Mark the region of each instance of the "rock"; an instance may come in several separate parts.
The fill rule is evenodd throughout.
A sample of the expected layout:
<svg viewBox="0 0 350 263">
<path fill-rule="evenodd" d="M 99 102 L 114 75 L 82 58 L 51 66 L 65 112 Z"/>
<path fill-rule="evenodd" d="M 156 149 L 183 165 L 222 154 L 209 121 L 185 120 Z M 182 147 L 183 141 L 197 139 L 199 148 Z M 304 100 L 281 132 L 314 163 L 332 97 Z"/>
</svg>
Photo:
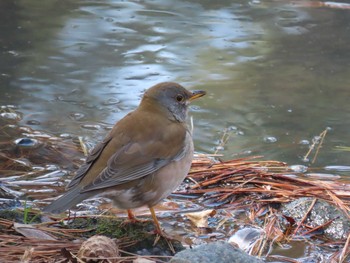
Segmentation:
<svg viewBox="0 0 350 263">
<path fill-rule="evenodd" d="M 309 226 L 316 227 L 322 225 L 331 220 L 333 220 L 324 230 L 325 236 L 331 239 L 335 240 L 342 239 L 346 239 L 350 230 L 350 222 L 346 215 L 339 209 L 335 206 L 325 201 L 318 199 L 315 204 L 308 216 L 306 222 Z M 300 198 L 282 206 L 282 213 L 291 217 L 298 223 L 303 218 L 305 214 L 308 210 L 314 198 Z"/>
<path fill-rule="evenodd" d="M 170 261 L 170 263 L 261 263 L 265 261 L 263 261 L 256 258 L 247 254 L 243 251 L 238 248 L 234 247 L 227 242 L 219 241 L 199 246 L 195 248 L 182 251 L 176 254 Z"/>
</svg>

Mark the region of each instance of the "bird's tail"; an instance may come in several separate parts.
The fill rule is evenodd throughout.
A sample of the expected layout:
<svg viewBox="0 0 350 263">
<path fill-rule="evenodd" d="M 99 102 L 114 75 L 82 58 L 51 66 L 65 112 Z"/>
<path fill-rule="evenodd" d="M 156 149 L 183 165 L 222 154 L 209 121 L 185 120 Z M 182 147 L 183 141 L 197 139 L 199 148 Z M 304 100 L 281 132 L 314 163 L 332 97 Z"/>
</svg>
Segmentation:
<svg viewBox="0 0 350 263">
<path fill-rule="evenodd" d="M 43 212 L 45 212 L 57 214 L 65 211 L 84 200 L 85 199 L 87 199 L 90 195 L 86 193 L 80 193 L 81 189 L 77 188 L 73 188 L 73 189 L 69 191 L 54 201 L 43 209 Z"/>
</svg>

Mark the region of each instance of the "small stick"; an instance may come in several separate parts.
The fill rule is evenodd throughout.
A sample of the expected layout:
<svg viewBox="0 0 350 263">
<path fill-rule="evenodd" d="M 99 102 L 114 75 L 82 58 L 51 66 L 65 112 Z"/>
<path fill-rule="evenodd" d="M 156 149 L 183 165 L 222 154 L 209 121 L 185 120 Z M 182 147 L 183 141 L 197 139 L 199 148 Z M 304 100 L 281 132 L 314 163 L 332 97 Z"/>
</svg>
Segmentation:
<svg viewBox="0 0 350 263">
<path fill-rule="evenodd" d="M 350 240 L 350 232 L 349 234 L 345 244 L 341 254 L 339 257 L 339 263 L 345 262 L 344 260 L 346 259 L 348 255 L 347 251 L 349 246 Z"/>
<path fill-rule="evenodd" d="M 303 158 L 303 161 L 307 161 L 308 156 L 309 156 L 314 149 L 317 144 L 319 144 L 316 150 L 316 152 L 313 159 L 311 163 L 313 164 L 316 160 L 317 156 L 319 152 L 319 150 L 322 146 L 323 142 L 329 128 L 327 128 L 322 132 L 321 132 L 319 136 L 313 143 L 310 147 L 308 151 Z"/>
<path fill-rule="evenodd" d="M 330 219 L 332 220 L 329 220 L 323 224 L 316 227 L 312 228 L 309 230 L 303 233 L 302 232 L 302 236 L 304 236 L 316 231 L 320 229 L 326 228 L 328 226 L 334 221 L 334 219 Z"/>
<path fill-rule="evenodd" d="M 231 135 L 228 133 L 228 129 L 225 128 L 224 131 L 223 136 L 222 136 L 220 144 L 219 144 L 214 153 L 216 155 L 218 152 L 220 148 L 220 147 L 224 147 L 229 139 Z"/>
<path fill-rule="evenodd" d="M 336 194 L 335 194 L 330 190 L 326 189 L 327 194 L 329 195 L 331 199 L 334 203 L 336 205 L 345 213 L 348 218 L 350 218 L 349 209 L 349 207 L 345 205 L 343 201 L 339 198 L 338 198 Z"/>
<path fill-rule="evenodd" d="M 319 143 L 317 148 L 313 159 L 311 163 L 313 164 L 315 162 L 318 155 L 319 151 L 323 144 L 323 142 L 328 130 L 328 128 L 326 128 L 320 135 L 320 143 Z"/>
<path fill-rule="evenodd" d="M 80 135 L 79 138 L 78 136 L 79 142 L 84 154 L 84 156 L 88 156 L 88 150 L 85 143 L 84 144 L 83 139 Z"/>
<path fill-rule="evenodd" d="M 297 226 L 293 233 L 293 235 L 297 235 L 296 234 L 300 227 L 306 219 L 308 215 L 311 211 L 315 204 L 317 200 L 317 198 L 313 199 L 313 200 L 309 208 L 305 214 L 304 215 L 302 219 L 298 225 Z"/>
</svg>

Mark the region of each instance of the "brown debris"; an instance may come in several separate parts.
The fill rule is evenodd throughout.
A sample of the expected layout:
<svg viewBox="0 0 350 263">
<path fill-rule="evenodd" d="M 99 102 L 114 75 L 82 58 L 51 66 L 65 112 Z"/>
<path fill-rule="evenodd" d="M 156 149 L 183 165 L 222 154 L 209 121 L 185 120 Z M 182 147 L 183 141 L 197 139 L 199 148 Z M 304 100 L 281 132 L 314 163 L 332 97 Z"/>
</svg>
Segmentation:
<svg viewBox="0 0 350 263">
<path fill-rule="evenodd" d="M 274 161 L 258 161 L 256 157 L 220 162 L 202 158 L 194 160 L 192 168 L 189 175 L 190 182 L 186 190 L 178 193 L 198 195 L 202 196 L 201 201 L 204 202 L 209 200 L 212 203 L 218 203 L 228 208 L 232 209 L 245 207 L 250 208 L 249 217 L 252 223 L 257 218 L 263 219 L 264 236 L 254 245 L 253 255 L 261 255 L 275 242 L 287 242 L 292 239 L 298 234 L 301 236 L 309 235 L 325 228 L 332 223 L 332 219 L 320 226 L 310 228 L 304 223 L 315 203 L 318 199 L 323 200 L 337 207 L 350 219 L 350 185 L 341 181 L 328 180 L 324 179 L 304 178 L 302 174 L 297 174 L 288 167 L 286 163 Z M 286 216 L 282 215 L 289 223 L 290 226 L 285 229 L 279 225 L 280 220 L 277 220 L 276 211 L 269 206 L 271 204 L 279 204 L 291 201 L 303 197 L 315 198 L 310 207 L 300 222 L 296 226 L 293 219 Z M 350 253 L 349 249 L 350 237 L 339 246 L 343 248 L 340 253 L 335 253 L 334 258 L 342 262 L 348 258 Z"/>
<path fill-rule="evenodd" d="M 246 208 L 249 212 L 249 219 L 253 222 L 257 217 L 263 220 L 264 235 L 256 244 L 254 250 L 256 255 L 262 255 L 273 242 L 286 242 L 297 234 L 305 235 L 316 231 L 318 227 L 310 229 L 304 222 L 312 206 L 298 225 L 293 224 L 293 220 L 288 220 L 291 226 L 286 230 L 281 229 L 276 211 L 269 206 L 273 204 L 278 204 L 291 201 L 298 198 L 307 197 L 324 200 L 338 207 L 349 217 L 350 209 L 350 185 L 342 182 L 309 178 L 304 178 L 302 174 L 296 175 L 285 162 L 260 160 L 259 156 L 219 162 L 213 156 L 199 155 L 194 159 L 185 190 L 181 190 L 178 194 L 199 196 L 201 202 L 216 203 L 230 209 Z M 77 232 L 90 231 L 85 229 L 67 229 L 63 230 L 52 226 L 55 222 L 40 224 L 40 231 L 62 237 L 57 240 L 45 240 L 20 236 L 10 231 L 2 231 L 0 237 L 0 258 L 6 262 L 22 260 L 22 262 L 60 262 L 57 260 L 67 260 L 69 256 L 79 262 L 80 258 L 76 256 L 82 242 L 81 240 L 71 240 Z M 7 149 L 0 156 L 1 163 L 0 168 L 12 172 L 17 170 L 20 177 L 25 176 L 31 168 L 24 163 L 19 163 L 14 161 L 16 153 Z M 55 149 L 54 153 L 71 160 L 73 156 L 82 156 L 81 149 L 76 145 L 65 148 L 66 144 L 57 147 L 58 141 L 45 141 L 46 150 L 51 151 Z M 344 262 L 349 254 L 350 237 L 339 246 L 343 247 L 336 257 Z M 13 229 L 13 222 L 0 218 L 0 226 L 4 229 Z M 32 163 L 36 163 L 38 157 L 26 158 Z M 137 257 L 131 256 L 132 260 Z M 66 161 L 61 159 L 61 163 Z"/>
<path fill-rule="evenodd" d="M 240 205 L 243 198 L 249 195 L 249 200 L 244 200 L 252 203 L 284 203 L 300 197 L 312 197 L 321 199 L 333 204 L 340 208 L 347 215 L 349 215 L 350 195 L 350 185 L 339 182 L 311 179 L 310 178 L 304 179 L 302 175 L 298 176 L 288 167 L 286 163 L 275 161 L 256 161 L 255 159 L 260 157 L 252 157 L 250 158 L 231 160 L 223 162 L 214 162 L 213 160 L 200 158 L 194 160 L 192 168 L 188 176 L 191 182 L 186 191 L 178 192 L 178 194 L 208 194 L 212 201 L 225 201 L 225 204 L 234 205 Z"/>
</svg>

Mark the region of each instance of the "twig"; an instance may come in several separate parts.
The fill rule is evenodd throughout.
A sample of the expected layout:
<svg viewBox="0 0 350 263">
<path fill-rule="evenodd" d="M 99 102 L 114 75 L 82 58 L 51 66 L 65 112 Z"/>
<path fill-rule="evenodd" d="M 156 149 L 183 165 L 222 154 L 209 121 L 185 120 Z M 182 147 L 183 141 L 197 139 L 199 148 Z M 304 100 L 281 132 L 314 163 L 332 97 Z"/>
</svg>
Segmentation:
<svg viewBox="0 0 350 263">
<path fill-rule="evenodd" d="M 346 206 L 343 201 L 336 196 L 331 190 L 326 189 L 327 194 L 330 196 L 334 203 L 336 205 L 344 212 L 349 219 L 350 219 L 349 208 L 349 206 Z"/>
<path fill-rule="evenodd" d="M 220 149 L 221 148 L 223 148 L 225 146 L 229 139 L 231 135 L 232 134 L 228 133 L 228 129 L 226 128 L 225 127 L 224 132 L 222 138 L 221 137 L 219 145 L 216 148 L 216 149 L 214 153 L 216 155 Z"/>
<path fill-rule="evenodd" d="M 312 228 L 309 230 L 303 233 L 302 232 L 302 236 L 305 236 L 311 233 L 320 230 L 318 229 L 323 229 L 329 226 L 334 220 L 335 219 L 330 219 L 332 220 L 329 220 L 323 224 Z"/>
<path fill-rule="evenodd" d="M 83 139 L 80 135 L 79 138 L 78 136 L 79 142 L 84 154 L 84 156 L 88 156 L 89 152 L 88 154 L 88 151 L 86 144 L 83 142 Z"/>
<path fill-rule="evenodd" d="M 296 234 L 300 227 L 306 219 L 309 213 L 310 213 L 314 206 L 317 200 L 317 198 L 314 198 L 309 208 L 305 214 L 304 215 L 300 222 L 298 224 L 296 228 L 293 233 L 293 236 L 296 235 Z"/>
<path fill-rule="evenodd" d="M 339 263 L 345 262 L 345 261 L 349 254 L 347 251 L 349 246 L 350 240 L 350 232 L 347 238 L 346 242 L 344 246 L 340 256 L 339 257 Z"/>
<path fill-rule="evenodd" d="M 320 135 L 320 141 L 318 145 L 313 159 L 311 163 L 313 163 L 311 164 L 315 163 L 317 157 L 320 149 L 322 147 L 324 139 L 327 133 L 328 129 L 327 127 Z"/>
<path fill-rule="evenodd" d="M 329 128 L 326 128 L 325 130 L 321 132 L 319 136 L 315 139 L 314 140 L 312 144 L 309 148 L 308 152 L 306 154 L 303 158 L 304 161 L 307 161 L 309 156 L 314 149 L 315 149 L 316 145 L 318 145 L 316 149 L 315 155 L 314 156 L 311 162 L 313 164 L 316 160 L 317 157 L 319 153 L 320 148 L 321 148 L 325 137 Z"/>
</svg>

